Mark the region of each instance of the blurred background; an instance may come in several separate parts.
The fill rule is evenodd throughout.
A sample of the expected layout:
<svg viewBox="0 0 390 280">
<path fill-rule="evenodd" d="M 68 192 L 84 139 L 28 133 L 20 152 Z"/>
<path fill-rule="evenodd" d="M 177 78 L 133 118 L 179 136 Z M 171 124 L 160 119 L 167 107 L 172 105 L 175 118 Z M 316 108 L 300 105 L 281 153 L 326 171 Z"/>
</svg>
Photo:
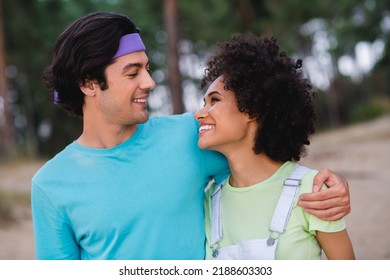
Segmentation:
<svg viewBox="0 0 390 280">
<path fill-rule="evenodd" d="M 50 62 L 52 48 L 57 37 L 72 21 L 89 12 L 105 10 L 127 14 L 136 21 L 146 46 L 154 78 L 158 85 L 150 97 L 149 104 L 152 115 L 164 115 L 195 111 L 201 106 L 203 93 L 199 86 L 208 54 L 215 43 L 228 39 L 235 32 L 251 32 L 277 38 L 280 46 L 289 55 L 303 60 L 305 74 L 317 89 L 317 132 L 312 140 L 309 155 L 303 162 L 317 169 L 327 167 L 343 174 L 351 185 L 352 212 L 347 217 L 349 231 L 358 259 L 390 259 L 390 219 L 386 216 L 390 208 L 385 200 L 390 194 L 389 184 L 390 146 L 390 1 L 376 0 L 295 0 L 291 1 L 275 0 L 143 0 L 0 0 L 0 259 L 34 259 L 30 204 L 30 182 L 33 175 L 42 164 L 81 134 L 81 119 L 69 116 L 53 104 L 53 95 L 45 89 L 41 80 L 41 73 Z"/>
</svg>

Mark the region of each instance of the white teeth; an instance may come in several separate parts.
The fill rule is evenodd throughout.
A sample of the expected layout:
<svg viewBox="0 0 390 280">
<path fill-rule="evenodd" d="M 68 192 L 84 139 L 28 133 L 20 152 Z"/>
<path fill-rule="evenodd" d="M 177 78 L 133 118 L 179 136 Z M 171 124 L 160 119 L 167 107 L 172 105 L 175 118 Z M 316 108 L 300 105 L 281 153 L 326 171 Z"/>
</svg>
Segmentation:
<svg viewBox="0 0 390 280">
<path fill-rule="evenodd" d="M 214 126 L 212 125 L 202 125 L 199 129 L 199 133 L 203 131 L 210 130 L 214 128 Z"/>
<path fill-rule="evenodd" d="M 138 103 L 146 103 L 146 99 L 133 99 L 133 102 Z"/>
</svg>

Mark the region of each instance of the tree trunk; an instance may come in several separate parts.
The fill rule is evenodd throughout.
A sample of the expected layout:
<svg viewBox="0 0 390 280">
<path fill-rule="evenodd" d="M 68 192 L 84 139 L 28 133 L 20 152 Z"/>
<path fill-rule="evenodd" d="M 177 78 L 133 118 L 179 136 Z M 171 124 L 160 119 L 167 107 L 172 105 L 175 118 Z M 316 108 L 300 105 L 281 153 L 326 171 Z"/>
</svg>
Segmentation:
<svg viewBox="0 0 390 280">
<path fill-rule="evenodd" d="M 5 73 L 6 62 L 5 49 L 5 36 L 3 26 L 3 20 L 2 1 L 0 0 L 0 155 L 0 159 L 4 159 L 10 156 L 12 149 L 14 145 L 12 127 L 13 129 L 8 94 L 9 90 L 8 86 L 8 82 Z"/>
<path fill-rule="evenodd" d="M 177 0 L 165 0 L 164 3 L 165 20 L 165 24 L 168 35 L 168 47 L 167 51 L 168 65 L 168 70 L 169 74 L 168 79 L 168 83 L 171 93 L 172 102 L 173 110 L 173 114 L 179 114 L 184 112 L 184 106 L 182 94 L 182 79 L 179 67 L 179 59 L 177 47 L 178 45 L 178 17 Z"/>
</svg>

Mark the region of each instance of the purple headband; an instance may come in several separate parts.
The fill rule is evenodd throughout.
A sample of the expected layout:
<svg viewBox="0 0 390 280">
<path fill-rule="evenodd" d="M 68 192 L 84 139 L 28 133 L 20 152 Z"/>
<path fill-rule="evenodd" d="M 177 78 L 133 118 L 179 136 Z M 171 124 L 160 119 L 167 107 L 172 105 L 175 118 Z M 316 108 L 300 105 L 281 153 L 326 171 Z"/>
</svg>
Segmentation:
<svg viewBox="0 0 390 280">
<path fill-rule="evenodd" d="M 145 51 L 146 49 L 144 44 L 139 34 L 140 33 L 130 33 L 132 34 L 123 35 L 125 36 L 121 37 L 119 47 L 116 53 L 113 57 L 112 59 L 131 53 L 139 51 Z M 58 90 L 54 90 L 54 103 L 57 104 L 61 101 L 60 100 Z"/>
<path fill-rule="evenodd" d="M 57 90 L 55 88 L 53 95 L 54 93 L 54 104 L 59 104 L 60 102 L 59 94 Z"/>
<path fill-rule="evenodd" d="M 138 33 L 133 33 L 125 35 L 120 39 L 120 44 L 118 49 L 116 53 L 113 58 L 114 59 L 121 56 L 131 53 L 139 51 L 145 51 L 145 45 L 144 45 L 140 36 Z"/>
</svg>

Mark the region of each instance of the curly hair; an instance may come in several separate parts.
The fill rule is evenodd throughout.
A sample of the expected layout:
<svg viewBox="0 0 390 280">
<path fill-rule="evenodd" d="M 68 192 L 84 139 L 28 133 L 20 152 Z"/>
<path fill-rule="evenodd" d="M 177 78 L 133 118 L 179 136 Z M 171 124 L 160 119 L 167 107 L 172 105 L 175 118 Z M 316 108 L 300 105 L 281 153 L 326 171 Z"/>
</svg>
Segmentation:
<svg viewBox="0 0 390 280">
<path fill-rule="evenodd" d="M 201 82 L 202 89 L 220 76 L 223 76 L 223 82 L 226 90 L 231 90 L 235 95 L 239 111 L 246 114 L 257 121 L 258 127 L 254 140 L 253 150 L 256 154 L 264 153 L 275 161 L 298 161 L 306 152 L 305 146 L 310 144 L 309 137 L 314 131 L 315 112 L 313 99 L 315 94 L 312 86 L 302 73 L 302 60 L 294 60 L 288 57 L 285 52 L 280 51 L 275 38 L 260 37 L 249 33 L 246 34 L 236 34 L 229 40 L 217 44 L 214 54 L 208 61 L 204 76 Z"/>
<path fill-rule="evenodd" d="M 84 85 L 89 80 L 96 80 L 103 90 L 107 89 L 105 70 L 107 66 L 113 63 L 112 58 L 116 52 L 119 46 L 120 38 L 127 34 L 140 32 L 133 21 L 129 16 L 108 12 L 96 12 L 85 15 L 74 22 L 58 37 L 54 47 L 52 60 L 51 64 L 44 70 L 42 78 L 50 92 L 57 91 L 59 99 L 58 104 L 63 107 L 66 111 L 72 115 L 83 116 L 84 95 L 80 89 L 80 85 Z"/>
</svg>

